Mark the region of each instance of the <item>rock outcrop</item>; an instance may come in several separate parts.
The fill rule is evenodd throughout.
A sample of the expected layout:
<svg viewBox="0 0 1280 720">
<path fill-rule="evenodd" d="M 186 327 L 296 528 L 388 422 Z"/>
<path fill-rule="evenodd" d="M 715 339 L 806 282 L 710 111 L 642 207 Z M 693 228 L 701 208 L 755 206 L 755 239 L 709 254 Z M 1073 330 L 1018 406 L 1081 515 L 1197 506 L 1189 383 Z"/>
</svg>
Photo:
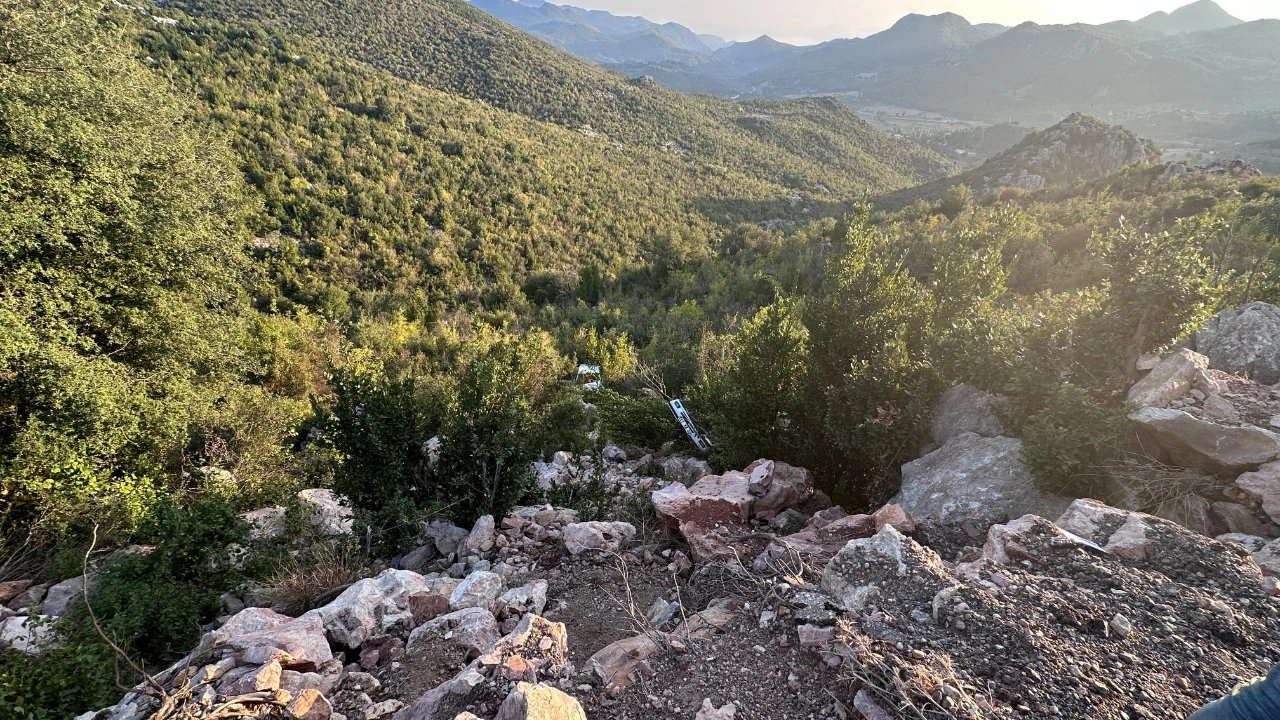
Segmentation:
<svg viewBox="0 0 1280 720">
<path fill-rule="evenodd" d="M 1247 377 L 1263 384 L 1280 383 L 1280 322 L 1280 307 L 1262 302 L 1255 302 L 1216 314 L 1204 327 L 1195 332 L 1192 339 L 1196 351 L 1208 357 L 1211 367 Z"/>
<path fill-rule="evenodd" d="M 1232 474 L 1255 469 L 1280 457 L 1280 437 L 1273 432 L 1249 425 L 1227 426 L 1203 420 L 1180 410 L 1146 407 L 1128 415 L 1136 426 L 1149 451 L 1174 464 L 1201 469 L 1211 473 Z"/>
</svg>

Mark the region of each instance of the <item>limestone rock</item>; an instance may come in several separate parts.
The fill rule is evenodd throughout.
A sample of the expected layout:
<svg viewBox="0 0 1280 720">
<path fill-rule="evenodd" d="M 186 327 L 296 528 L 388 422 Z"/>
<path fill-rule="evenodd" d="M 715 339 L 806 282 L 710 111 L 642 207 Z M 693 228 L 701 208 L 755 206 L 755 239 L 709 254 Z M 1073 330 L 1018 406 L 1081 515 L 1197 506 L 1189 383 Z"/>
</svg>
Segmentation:
<svg viewBox="0 0 1280 720">
<path fill-rule="evenodd" d="M 1141 438 L 1147 443 L 1148 448 L 1160 451 L 1170 462 L 1187 467 L 1199 468 L 1211 473 L 1238 473 L 1275 460 L 1280 454 L 1280 435 L 1252 426 L 1224 426 L 1202 420 L 1179 410 L 1145 407 L 1128 416 L 1136 424 Z"/>
<path fill-rule="evenodd" d="M 463 712 L 486 679 L 474 663 L 458 674 L 423 695 L 411 704 L 403 708 L 394 716 L 394 720 L 451 720 Z"/>
<path fill-rule="evenodd" d="M 695 458 L 673 456 L 666 459 L 663 463 L 663 477 L 668 481 L 686 486 L 690 486 L 704 476 L 712 474 L 712 469 L 706 461 Z"/>
<path fill-rule="evenodd" d="M 652 500 L 659 518 L 668 528 L 677 529 L 682 522 L 695 522 L 705 526 L 714 526 L 718 524 L 745 524 L 750 517 L 754 497 L 749 493 L 747 476 L 739 472 L 733 472 L 720 476 L 705 476 L 688 488 L 678 483 L 672 483 L 652 494 Z"/>
<path fill-rule="evenodd" d="M 1200 354 L 1184 348 L 1180 348 L 1160 361 L 1150 373 L 1136 383 L 1128 392 L 1128 400 L 1141 406 L 1166 407 L 1174 401 L 1183 397 L 1190 391 L 1199 371 L 1206 369 L 1209 365 L 1209 359 Z"/>
<path fill-rule="evenodd" d="M 491 651 L 502 638 L 495 617 L 489 610 L 477 607 L 465 609 L 439 616 L 414 629 L 407 641 L 406 648 L 411 651 L 417 646 L 427 643 L 445 641 L 466 649 L 470 658 L 478 657 Z"/>
<path fill-rule="evenodd" d="M 470 532 L 446 522 L 436 520 L 426 525 L 423 529 L 426 535 L 432 542 L 441 556 L 447 557 L 456 552 L 460 544 L 469 537 Z"/>
<path fill-rule="evenodd" d="M 0 605 L 4 605 L 33 586 L 34 582 L 31 580 L 13 580 L 0 582 Z"/>
<path fill-rule="evenodd" d="M 524 612 L 530 612 L 536 615 L 541 615 L 546 605 L 549 585 L 547 581 L 539 579 L 523 586 L 511 589 L 502 594 L 498 599 L 498 605 L 507 608 L 519 608 Z"/>
<path fill-rule="evenodd" d="M 1263 537 L 1237 533 L 1227 533 L 1217 537 L 1216 540 L 1226 543 L 1234 543 L 1242 547 L 1251 554 L 1255 553 L 1263 548 L 1270 542 L 1267 538 Z"/>
<path fill-rule="evenodd" d="M 427 583 L 422 576 L 410 571 L 389 569 L 375 577 L 360 580 L 344 591 L 331 603 L 307 614 L 316 614 L 322 619 L 327 632 L 333 643 L 356 649 L 369 637 L 398 629 L 406 630 L 413 626 L 413 616 L 410 606 L 410 596 L 428 590 Z"/>
<path fill-rule="evenodd" d="M 1280 382 L 1280 307 L 1261 302 L 1253 302 L 1234 309 L 1224 311 L 1216 315 L 1194 334 L 1195 350 L 1208 357 L 1211 367 L 1251 378 L 1263 384 L 1274 384 Z"/>
<path fill-rule="evenodd" d="M 576 699 L 551 686 L 539 684 L 535 685 L 521 681 L 501 705 L 495 720 L 586 720 L 586 715 Z"/>
<path fill-rule="evenodd" d="M 954 584 L 947 576 L 942 562 L 935 552 L 920 545 L 890 526 L 886 526 L 869 538 L 850 540 L 825 568 L 822 581 L 822 589 L 848 609 L 861 612 L 874 604 L 882 589 L 892 586 L 896 595 L 933 598 L 940 589 Z"/>
<path fill-rule="evenodd" d="M 257 541 L 280 538 L 286 533 L 286 508 L 277 506 L 259 509 L 243 513 L 241 517 L 249 524 L 250 539 Z"/>
<path fill-rule="evenodd" d="M 481 555 L 490 551 L 494 547 L 495 537 L 495 518 L 491 515 L 485 515 L 477 520 L 467 538 L 463 540 L 457 552 L 460 557 L 472 555 Z"/>
<path fill-rule="evenodd" d="M 594 522 L 575 523 L 568 525 L 563 529 L 561 537 L 570 553 L 575 556 L 590 550 L 608 553 L 618 552 L 626 542 L 635 536 L 636 530 L 633 525 L 623 522 Z"/>
<path fill-rule="evenodd" d="M 19 615 L 0 620 L 0 651 L 8 649 L 29 656 L 39 655 L 52 647 L 56 639 L 51 616 L 33 616 Z"/>
<path fill-rule="evenodd" d="M 715 707 L 710 698 L 705 698 L 694 720 L 734 720 L 736 716 L 737 708 L 733 703 L 728 703 L 719 708 Z"/>
<path fill-rule="evenodd" d="M 755 497 L 751 511 L 754 518 L 764 521 L 768 521 L 785 510 L 796 506 L 807 500 L 813 494 L 813 481 L 811 473 L 806 469 L 775 461 L 761 459 L 750 465 L 745 471 L 748 477 L 748 492 Z"/>
<path fill-rule="evenodd" d="M 313 528 L 325 536 L 350 535 L 353 531 L 353 510 L 336 494 L 332 490 L 311 488 L 298 491 L 297 496 L 304 508 L 309 522 Z"/>
<path fill-rule="evenodd" d="M 1263 510 L 1272 521 L 1280 524 L 1280 462 L 1272 462 L 1259 467 L 1257 471 L 1243 474 L 1236 479 L 1235 485 L 1250 498 L 1260 503 Z"/>
<path fill-rule="evenodd" d="M 48 616 L 59 617 L 66 615 L 71 608 L 83 606 L 83 594 L 86 582 L 86 577 L 82 575 L 60 582 L 49 587 L 41 606 L 41 613 Z"/>
<path fill-rule="evenodd" d="M 901 507 L 915 518 L 929 518 L 943 522 L 971 522 L 987 525 L 1027 514 L 1050 516 L 1058 514 L 1069 503 L 1067 499 L 1038 490 L 1033 478 L 1021 460 L 1022 442 L 1016 439 L 1004 437 L 983 437 L 969 432 L 953 438 L 947 444 L 924 457 L 902 466 Z"/>
<path fill-rule="evenodd" d="M 657 643 L 645 634 L 614 642 L 598 651 L 587 660 L 585 667 L 601 681 L 606 694 L 614 695 L 629 687 L 632 682 L 632 675 L 641 664 L 662 650 Z"/>
<path fill-rule="evenodd" d="M 288 669 L 306 672 L 313 671 L 333 659 L 321 616 L 309 613 L 295 619 L 264 608 L 247 608 L 239 613 L 212 634 L 213 644 L 232 647 L 239 661 L 248 664 L 259 664 L 267 662 L 283 651 L 290 659 L 281 665 Z"/>
<path fill-rule="evenodd" d="M 505 591 L 505 582 L 501 575 L 487 571 L 474 571 L 463 580 L 452 593 L 449 599 L 450 607 L 455 610 L 477 607 L 492 611 L 497 599 Z"/>
<path fill-rule="evenodd" d="M 940 398 L 935 408 L 931 428 L 931 437 L 940 447 L 953 438 L 966 433 L 971 433 L 986 437 L 996 437 L 1004 434 L 1004 427 L 997 414 L 1005 403 L 1004 399 L 966 384 L 960 384 L 949 389 Z"/>
<path fill-rule="evenodd" d="M 404 555 L 400 562 L 401 568 L 417 573 L 422 574 L 427 572 L 429 564 L 437 555 L 436 549 L 434 545 L 429 543 L 421 546 Z"/>
<path fill-rule="evenodd" d="M 1252 553 L 1252 558 L 1261 570 L 1265 576 L 1280 578 L 1280 540 L 1276 540 L 1269 543 L 1259 550 Z"/>
</svg>

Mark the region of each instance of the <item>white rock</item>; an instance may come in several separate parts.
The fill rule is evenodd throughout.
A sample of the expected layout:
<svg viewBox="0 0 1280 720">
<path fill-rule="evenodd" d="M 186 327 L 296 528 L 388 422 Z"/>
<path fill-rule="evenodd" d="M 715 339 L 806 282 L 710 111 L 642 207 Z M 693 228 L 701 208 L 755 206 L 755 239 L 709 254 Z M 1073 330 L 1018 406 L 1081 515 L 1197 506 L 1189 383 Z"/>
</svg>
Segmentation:
<svg viewBox="0 0 1280 720">
<path fill-rule="evenodd" d="M 468 608 L 479 607 L 492 611 L 496 601 L 505 590 L 505 582 L 501 575 L 487 571 L 475 571 L 468 575 L 457 587 L 450 596 L 449 603 L 453 611 Z"/>
<path fill-rule="evenodd" d="M 348 588 L 332 602 L 323 607 L 309 612 L 321 618 L 331 640 L 337 644 L 352 648 L 360 647 L 370 636 L 382 634 L 398 627 L 407 628 L 412 626 L 413 621 L 409 598 L 412 594 L 429 591 L 427 581 L 422 576 L 410 571 L 390 569 L 373 578 L 362 579 Z"/>
</svg>

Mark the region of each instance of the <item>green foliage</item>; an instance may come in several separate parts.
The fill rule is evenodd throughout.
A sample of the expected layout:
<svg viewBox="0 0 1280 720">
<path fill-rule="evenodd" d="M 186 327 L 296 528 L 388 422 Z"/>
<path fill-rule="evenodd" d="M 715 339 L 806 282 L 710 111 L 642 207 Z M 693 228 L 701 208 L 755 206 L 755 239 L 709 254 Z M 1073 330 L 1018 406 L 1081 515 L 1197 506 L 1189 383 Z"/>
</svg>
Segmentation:
<svg viewBox="0 0 1280 720">
<path fill-rule="evenodd" d="M 555 353 L 546 335 L 530 334 L 521 338 L 500 338 L 481 351 L 463 369 L 458 381 L 456 399 L 445 419 L 440 433 L 441 451 L 436 470 L 437 479 L 449 494 L 451 514 L 467 523 L 482 514 L 502 515 L 531 490 L 532 480 L 529 464 L 538 458 L 546 443 L 567 430 L 552 424 L 565 416 L 564 406 L 582 401 L 576 392 L 564 392 L 561 378 L 568 373 L 567 363 Z M 584 425 L 574 429 L 579 435 L 585 432 Z"/>
<path fill-rule="evenodd" d="M 618 444 L 629 444 L 648 449 L 657 449 L 667 442 L 676 439 L 681 430 L 664 399 L 650 395 L 630 396 L 605 388 L 589 394 L 587 400 L 597 407 L 597 424 L 602 441 Z"/>
<path fill-rule="evenodd" d="M 811 362 L 808 331 L 802 320 L 802 310 L 794 300 L 781 300 L 762 309 L 731 339 L 725 359 L 707 371 L 691 395 L 691 402 L 701 422 L 716 429 L 714 451 L 718 464 L 728 467 L 743 467 L 759 457 L 777 458 L 790 457 L 807 444 L 800 423 L 808 416 L 803 402 L 808 385 Z"/>
<path fill-rule="evenodd" d="M 52 649 L 35 660 L 14 651 L 0 651 L 0 716 L 14 720 L 62 720 L 73 717 L 88 709 L 106 707 L 118 701 L 120 694 L 113 674 L 105 669 L 110 668 L 116 659 L 110 648 L 103 643 L 77 644 Z"/>
</svg>

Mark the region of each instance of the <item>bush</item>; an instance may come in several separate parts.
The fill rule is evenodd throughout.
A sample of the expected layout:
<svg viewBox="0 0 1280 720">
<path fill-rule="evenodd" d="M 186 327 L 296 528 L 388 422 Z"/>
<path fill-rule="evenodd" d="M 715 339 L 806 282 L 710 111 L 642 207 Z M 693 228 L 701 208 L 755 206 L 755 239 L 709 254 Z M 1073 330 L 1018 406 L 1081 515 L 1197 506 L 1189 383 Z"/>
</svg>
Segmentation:
<svg viewBox="0 0 1280 720">
<path fill-rule="evenodd" d="M 649 449 L 656 449 L 678 437 L 679 428 L 666 402 L 660 398 L 653 396 L 630 397 L 606 388 L 591 393 L 588 400 L 597 407 L 597 422 L 601 440 L 618 444 L 629 444 Z"/>
</svg>

